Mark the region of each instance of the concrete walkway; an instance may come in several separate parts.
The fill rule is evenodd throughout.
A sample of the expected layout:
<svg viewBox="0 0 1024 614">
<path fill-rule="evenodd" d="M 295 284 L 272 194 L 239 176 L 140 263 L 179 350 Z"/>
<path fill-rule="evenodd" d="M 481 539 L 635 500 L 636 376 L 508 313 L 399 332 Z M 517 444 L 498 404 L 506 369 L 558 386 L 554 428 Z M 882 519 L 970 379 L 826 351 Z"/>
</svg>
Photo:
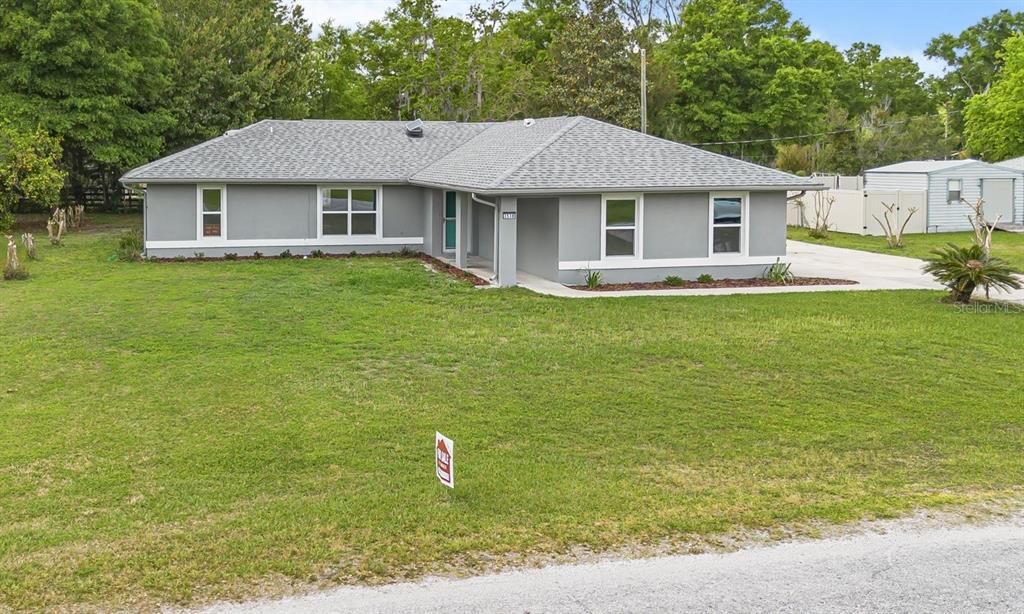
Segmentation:
<svg viewBox="0 0 1024 614">
<path fill-rule="evenodd" d="M 809 292 L 922 289 L 927 290 L 940 290 L 944 288 L 921 270 L 923 261 L 912 258 L 792 241 L 787 241 L 787 255 L 792 264 L 791 271 L 797 277 L 823 277 L 856 281 L 855 285 L 757 287 L 753 288 L 715 288 L 618 291 L 602 291 L 598 292 L 578 290 L 520 271 L 517 278 L 521 286 L 541 294 L 571 298 L 650 296 L 688 296 Z M 1024 290 L 1006 294 L 998 294 L 991 297 L 1024 303 Z"/>
<path fill-rule="evenodd" d="M 690 555 L 555 566 L 457 580 L 439 579 L 377 587 L 348 587 L 312 595 L 281 600 L 219 605 L 204 611 L 208 614 L 239 614 L 246 612 L 273 614 L 372 612 L 426 613 L 525 612 L 959 612 L 1024 612 L 1024 527 L 1019 516 L 986 526 L 921 527 L 895 520 L 873 528 L 887 531 L 816 541 L 801 541 L 722 554 Z"/>
</svg>

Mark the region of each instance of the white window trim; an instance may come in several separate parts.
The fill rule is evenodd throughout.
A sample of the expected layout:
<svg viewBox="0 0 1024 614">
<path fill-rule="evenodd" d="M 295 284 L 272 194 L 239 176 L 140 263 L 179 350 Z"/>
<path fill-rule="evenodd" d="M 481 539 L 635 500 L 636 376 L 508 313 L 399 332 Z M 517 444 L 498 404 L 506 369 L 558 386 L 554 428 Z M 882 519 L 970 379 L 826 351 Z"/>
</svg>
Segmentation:
<svg viewBox="0 0 1024 614">
<path fill-rule="evenodd" d="M 958 185 L 957 191 L 961 199 L 963 196 L 963 180 L 950 178 L 946 180 L 946 200 L 948 204 L 952 204 L 959 203 L 959 198 L 955 200 L 950 198 L 950 194 L 953 190 L 950 189 L 950 184 L 955 181 Z"/>
<path fill-rule="evenodd" d="M 214 242 L 218 242 L 226 240 L 227 234 L 227 195 L 226 184 L 197 184 L 196 189 L 197 225 L 196 226 L 196 242 L 204 244 Z M 220 234 L 216 236 L 204 236 L 203 231 L 203 194 L 204 190 L 212 190 L 214 189 L 219 190 L 221 194 L 220 223 Z"/>
<path fill-rule="evenodd" d="M 708 206 L 708 259 L 746 259 L 749 252 L 749 192 L 710 192 Z M 714 202 L 716 198 L 741 198 L 741 222 L 737 224 L 715 224 L 714 217 Z M 714 252 L 714 228 L 729 228 L 732 227 L 740 227 L 740 252 Z"/>
<path fill-rule="evenodd" d="M 351 243 L 354 238 L 357 243 L 360 238 L 382 239 L 384 193 L 382 185 L 336 184 L 319 184 L 317 188 L 317 240 L 328 238 L 341 244 Z M 340 235 L 323 235 L 323 205 L 324 195 L 327 190 L 343 189 L 348 190 L 348 211 L 344 214 L 348 215 L 348 234 Z M 369 212 L 353 213 L 351 208 L 352 204 L 351 191 L 362 189 L 371 189 L 376 191 L 375 234 L 363 234 L 355 235 L 351 234 L 352 224 L 352 215 L 369 215 Z"/>
<path fill-rule="evenodd" d="M 601 239 L 600 252 L 602 261 L 637 260 L 643 260 L 643 244 L 642 237 L 643 215 L 643 193 L 604 193 L 601 199 Z M 634 233 L 634 255 L 619 255 L 609 256 L 606 251 L 607 235 L 609 228 L 623 230 L 631 228 L 626 226 L 611 227 L 607 226 L 607 200 L 629 200 L 635 201 L 635 217 L 632 229 Z"/>
</svg>

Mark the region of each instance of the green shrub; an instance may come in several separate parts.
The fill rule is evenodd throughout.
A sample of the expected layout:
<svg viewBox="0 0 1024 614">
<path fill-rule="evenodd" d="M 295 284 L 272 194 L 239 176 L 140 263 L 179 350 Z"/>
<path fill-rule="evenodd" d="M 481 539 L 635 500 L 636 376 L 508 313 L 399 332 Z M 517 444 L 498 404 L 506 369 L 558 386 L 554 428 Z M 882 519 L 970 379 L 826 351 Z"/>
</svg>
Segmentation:
<svg viewBox="0 0 1024 614">
<path fill-rule="evenodd" d="M 281 252 L 278 256 L 279 258 L 284 259 L 291 259 L 293 256 L 290 250 L 286 249 Z"/>
<path fill-rule="evenodd" d="M 1006 261 L 996 257 L 986 257 L 982 246 L 975 244 L 964 247 L 959 247 L 951 243 L 945 247 L 932 250 L 933 257 L 926 260 L 923 270 L 931 275 L 950 290 L 949 299 L 956 303 L 969 303 L 974 290 L 979 286 L 985 289 L 986 296 L 991 288 L 1002 290 L 1021 289 L 1021 282 L 1014 276 L 1020 272 L 1012 268 Z"/>
<path fill-rule="evenodd" d="M 697 277 L 697 283 L 710 283 L 714 281 L 713 276 L 707 273 L 703 273 Z"/>
<path fill-rule="evenodd" d="M 264 256 L 262 252 L 258 251 L 254 251 L 253 256 L 254 259 L 258 260 L 263 258 Z"/>
<path fill-rule="evenodd" d="M 671 286 L 680 286 L 684 285 L 684 281 L 681 277 L 673 275 L 668 275 L 664 280 L 664 284 Z"/>
<path fill-rule="evenodd" d="M 137 229 L 131 229 L 121 233 L 118 241 L 117 254 L 117 259 L 121 261 L 130 262 L 141 260 L 144 246 L 141 232 Z"/>
<path fill-rule="evenodd" d="M 309 255 L 310 258 L 325 258 L 326 254 L 323 250 L 315 249 L 310 252 Z"/>
<path fill-rule="evenodd" d="M 239 255 L 236 253 L 226 252 L 224 255 L 224 259 L 233 261 L 239 259 Z"/>
<path fill-rule="evenodd" d="M 597 270 L 586 269 L 584 272 L 584 281 L 587 288 L 594 289 L 601 285 L 603 280 L 603 274 Z"/>
<path fill-rule="evenodd" d="M 777 283 L 787 284 L 795 278 L 790 271 L 791 263 L 781 263 L 781 258 L 777 258 L 776 262 L 765 268 L 761 278 Z"/>
</svg>

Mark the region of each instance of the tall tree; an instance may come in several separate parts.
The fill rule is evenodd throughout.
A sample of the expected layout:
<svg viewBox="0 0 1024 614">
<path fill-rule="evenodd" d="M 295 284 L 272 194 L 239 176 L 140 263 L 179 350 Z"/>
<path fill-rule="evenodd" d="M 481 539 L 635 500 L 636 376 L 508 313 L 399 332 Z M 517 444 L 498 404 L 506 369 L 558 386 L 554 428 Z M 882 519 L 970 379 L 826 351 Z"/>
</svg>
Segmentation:
<svg viewBox="0 0 1024 614">
<path fill-rule="evenodd" d="M 367 79 L 360 70 L 360 52 L 356 36 L 346 28 L 327 23 L 322 26 L 321 33 L 314 42 L 310 58 L 312 73 L 310 111 L 313 117 L 325 119 L 373 119 Z"/>
<path fill-rule="evenodd" d="M 836 94 L 842 99 L 851 115 L 860 115 L 872 108 L 884 107 L 894 114 L 921 115 L 934 113 L 936 108 L 924 84 L 924 74 L 914 60 L 908 57 L 881 57 L 880 45 L 859 42 L 854 44 L 845 52 L 846 70 L 839 78 Z"/>
<path fill-rule="evenodd" d="M 933 39 L 925 50 L 926 56 L 945 61 L 949 68 L 943 76 L 933 80 L 932 85 L 936 92 L 941 95 L 950 113 L 950 119 L 953 129 L 958 133 L 964 124 L 962 114 L 966 102 L 970 97 L 984 92 L 993 81 L 1003 62 L 1000 53 L 1006 40 L 1016 34 L 1024 32 L 1024 12 L 1012 12 L 1008 10 L 1002 10 L 969 27 L 957 35 L 945 33 Z"/>
<path fill-rule="evenodd" d="M 98 182 L 110 187 L 123 169 L 145 162 L 160 153 L 163 133 L 172 120 L 163 103 L 168 87 L 168 47 L 161 33 L 161 17 L 151 0 L 0 0 L 0 114 L 32 128 L 39 126 L 62 140 L 63 162 L 70 171 L 71 198 L 82 199 L 86 185 Z"/>
<path fill-rule="evenodd" d="M 1004 50 L 999 57 L 1004 67 L 996 76 L 990 89 L 969 99 L 966 104 L 965 123 L 965 137 L 968 148 L 974 153 L 992 161 L 998 161 L 1024 155 L 1024 34 L 1017 34 L 1006 41 Z"/>
<path fill-rule="evenodd" d="M 639 66 L 629 37 L 616 10 L 609 0 L 590 0 L 587 12 L 579 11 L 568 21 L 565 30 L 551 45 L 547 65 L 545 109 L 552 114 L 581 114 L 631 128 L 639 128 Z"/>
<path fill-rule="evenodd" d="M 307 115 L 309 106 L 310 66 L 306 56 L 311 50 L 310 29 L 300 6 L 288 5 L 278 0 L 159 0 L 166 25 L 165 32 L 173 53 L 172 74 L 173 84 L 168 102 L 175 121 L 168 133 L 168 151 L 176 150 L 264 118 L 301 118 Z"/>
<path fill-rule="evenodd" d="M 821 128 L 827 107 L 833 96 L 834 75 L 843 69 L 843 58 L 831 45 L 810 39 L 810 30 L 799 21 L 791 21 L 790 14 L 779 0 L 693 0 L 683 8 L 681 26 L 672 29 L 666 42 L 657 50 L 658 62 L 667 65 L 676 89 L 676 97 L 670 107 L 658 113 L 655 128 L 662 135 L 682 141 L 707 141 L 761 139 L 813 132 Z M 745 154 L 755 149 L 767 160 L 775 157 L 772 144 L 763 143 L 746 147 Z"/>
</svg>

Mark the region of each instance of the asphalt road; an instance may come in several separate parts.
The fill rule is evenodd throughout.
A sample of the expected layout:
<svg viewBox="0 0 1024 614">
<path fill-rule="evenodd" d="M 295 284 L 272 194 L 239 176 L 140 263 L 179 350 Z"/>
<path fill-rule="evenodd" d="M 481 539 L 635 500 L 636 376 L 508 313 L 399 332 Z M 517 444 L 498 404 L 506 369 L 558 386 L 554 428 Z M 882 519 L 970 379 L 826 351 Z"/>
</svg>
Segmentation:
<svg viewBox="0 0 1024 614">
<path fill-rule="evenodd" d="M 447 614 L 487 612 L 872 612 L 1024 612 L 1024 522 L 1018 517 L 992 525 L 918 529 L 898 526 L 884 534 L 866 534 L 834 539 L 786 543 L 722 554 L 693 555 L 555 566 L 458 580 L 434 580 L 377 587 L 353 587 L 283 600 L 214 606 L 207 614 L 265 613 L 269 614 L 367 612 L 443 612 Z"/>
</svg>

